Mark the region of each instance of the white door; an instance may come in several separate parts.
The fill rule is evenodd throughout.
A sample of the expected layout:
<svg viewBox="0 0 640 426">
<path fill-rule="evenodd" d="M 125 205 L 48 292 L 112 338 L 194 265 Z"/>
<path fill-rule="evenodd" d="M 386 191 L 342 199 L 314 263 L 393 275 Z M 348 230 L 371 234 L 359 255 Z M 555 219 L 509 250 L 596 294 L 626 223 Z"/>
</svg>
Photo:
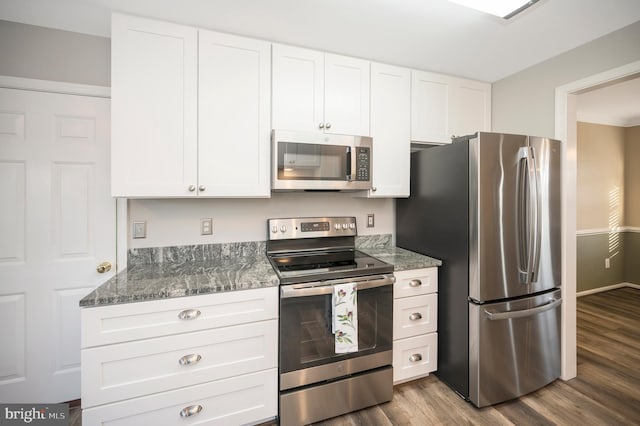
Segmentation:
<svg viewBox="0 0 640 426">
<path fill-rule="evenodd" d="M 324 128 L 323 108 L 324 94 L 324 53 L 316 51 L 281 45 L 273 45 L 272 64 L 272 125 L 273 129 L 322 132 Z"/>
<path fill-rule="evenodd" d="M 341 134 L 369 136 L 370 108 L 370 63 L 365 60 L 326 53 L 325 58 L 325 72 L 324 119 L 325 132 Z"/>
<path fill-rule="evenodd" d="M 115 273 L 115 200 L 109 196 L 109 141 L 110 129 L 109 99 L 0 88 L 0 225 L 0 379 L 0 402 L 44 403 L 74 400 L 80 398 L 80 311 L 77 301 Z M 111 271 L 101 274 L 96 271 L 97 264 L 105 261 L 113 264 Z"/>
<path fill-rule="evenodd" d="M 449 124 L 449 81 L 446 76 L 422 71 L 412 71 L 411 106 L 411 141 L 439 143 L 450 143 Z"/>
<path fill-rule="evenodd" d="M 373 139 L 373 186 L 369 193 L 369 197 L 408 197 L 410 190 L 410 112 L 411 95 L 410 91 L 411 81 L 409 69 L 382 64 L 371 63 L 371 135 Z"/>
<path fill-rule="evenodd" d="M 195 28 L 141 18 L 113 14 L 112 19 L 112 40 L 111 44 L 112 80 L 111 92 L 113 105 L 112 159 L 114 168 L 118 172 L 112 174 L 111 195 L 121 197 L 182 197 L 197 196 L 197 178 L 197 32 Z"/>
<path fill-rule="evenodd" d="M 262 41 L 208 31 L 199 31 L 199 102 L 198 190 L 199 196 L 224 197 L 270 197 L 270 192 L 270 43 Z"/>
</svg>

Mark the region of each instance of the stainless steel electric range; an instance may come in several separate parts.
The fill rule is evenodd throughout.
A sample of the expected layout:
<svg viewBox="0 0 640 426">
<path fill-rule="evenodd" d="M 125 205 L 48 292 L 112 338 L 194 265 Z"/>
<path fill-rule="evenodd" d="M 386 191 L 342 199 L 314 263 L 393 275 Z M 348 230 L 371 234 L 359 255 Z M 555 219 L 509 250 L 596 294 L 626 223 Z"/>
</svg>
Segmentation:
<svg viewBox="0 0 640 426">
<path fill-rule="evenodd" d="M 301 218 L 268 219 L 267 255 L 280 279 L 280 325 L 279 340 L 280 392 L 279 415 L 281 425 L 298 425 L 311 423 L 391 400 L 393 391 L 392 370 L 393 266 L 355 249 L 356 221 L 355 217 L 315 217 Z"/>
</svg>

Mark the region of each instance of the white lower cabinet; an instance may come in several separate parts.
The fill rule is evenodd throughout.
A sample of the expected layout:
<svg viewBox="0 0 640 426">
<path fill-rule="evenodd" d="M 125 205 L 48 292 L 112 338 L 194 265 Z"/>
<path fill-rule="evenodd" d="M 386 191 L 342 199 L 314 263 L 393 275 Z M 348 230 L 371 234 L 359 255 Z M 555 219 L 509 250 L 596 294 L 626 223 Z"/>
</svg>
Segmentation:
<svg viewBox="0 0 640 426">
<path fill-rule="evenodd" d="M 394 384 L 400 383 L 422 377 L 437 369 L 437 267 L 394 272 L 397 281 L 394 285 L 394 333 L 393 352 Z"/>
<path fill-rule="evenodd" d="M 83 425 L 134 425 L 147 424 L 161 425 L 194 424 L 220 425 L 257 423 L 277 416 L 277 382 L 278 294 L 275 288 L 268 288 L 83 309 L 82 320 L 83 347 L 81 352 Z M 100 335 L 106 326 L 116 337 L 106 338 Z M 232 313 L 230 307 L 239 309 Z"/>
<path fill-rule="evenodd" d="M 196 424 L 219 425 L 237 425 L 257 423 L 261 420 L 274 417 L 277 413 L 277 367 L 268 370 L 166 392 L 83 410 L 83 425 L 115 425 L 119 426 L 164 425 L 191 425 Z"/>
</svg>

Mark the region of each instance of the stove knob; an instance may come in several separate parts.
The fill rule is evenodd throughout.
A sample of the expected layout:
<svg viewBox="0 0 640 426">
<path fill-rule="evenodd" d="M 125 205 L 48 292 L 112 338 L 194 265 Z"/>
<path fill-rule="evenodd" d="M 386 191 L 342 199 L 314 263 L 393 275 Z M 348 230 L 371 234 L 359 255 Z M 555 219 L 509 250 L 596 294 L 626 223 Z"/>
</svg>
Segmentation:
<svg viewBox="0 0 640 426">
<path fill-rule="evenodd" d="M 338 223 L 337 222 L 334 226 L 337 231 L 341 229 L 341 225 Z"/>
<path fill-rule="evenodd" d="M 355 230 L 355 225 L 354 223 L 350 223 L 349 226 L 349 228 L 353 230 L 354 228 Z"/>
<path fill-rule="evenodd" d="M 280 228 L 280 230 L 283 234 L 284 233 L 287 231 L 287 227 L 284 225 L 283 224 Z"/>
<path fill-rule="evenodd" d="M 277 225 L 273 225 L 271 228 L 271 232 L 275 234 L 276 233 L 278 232 L 278 228 Z"/>
<path fill-rule="evenodd" d="M 348 224 L 347 223 L 343 223 L 342 225 L 342 229 L 346 230 L 348 228 Z"/>
</svg>

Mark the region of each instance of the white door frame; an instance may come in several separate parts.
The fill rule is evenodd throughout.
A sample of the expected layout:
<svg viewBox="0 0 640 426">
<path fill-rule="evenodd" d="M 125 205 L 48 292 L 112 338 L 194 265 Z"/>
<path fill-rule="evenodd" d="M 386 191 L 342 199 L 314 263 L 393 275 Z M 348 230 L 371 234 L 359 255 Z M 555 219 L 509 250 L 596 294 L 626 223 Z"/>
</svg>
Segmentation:
<svg viewBox="0 0 640 426">
<path fill-rule="evenodd" d="M 42 80 L 9 76 L 0 75 L 0 88 L 15 89 L 35 91 L 84 96 L 104 98 L 111 98 L 111 87 L 79 84 L 55 81 Z M 119 272 L 127 268 L 127 199 L 117 198 L 116 203 L 116 271 Z"/>
<path fill-rule="evenodd" d="M 562 280 L 563 302 L 562 307 L 561 378 L 566 381 L 577 376 L 576 303 L 576 271 L 577 267 L 576 250 L 576 188 L 577 166 L 577 125 L 576 96 L 584 91 L 621 80 L 640 73 L 640 60 L 560 86 L 555 89 L 555 137 L 564 142 L 562 155 L 563 171 L 563 187 L 562 226 L 564 230 L 562 237 Z"/>
</svg>

